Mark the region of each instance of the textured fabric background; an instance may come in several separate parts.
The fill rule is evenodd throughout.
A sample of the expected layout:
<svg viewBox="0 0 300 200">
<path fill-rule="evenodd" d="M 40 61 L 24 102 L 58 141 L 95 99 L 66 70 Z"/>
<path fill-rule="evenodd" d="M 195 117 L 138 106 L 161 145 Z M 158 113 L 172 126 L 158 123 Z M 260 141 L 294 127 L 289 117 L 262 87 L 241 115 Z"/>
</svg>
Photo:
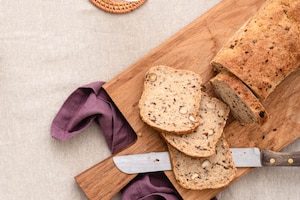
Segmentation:
<svg viewBox="0 0 300 200">
<path fill-rule="evenodd" d="M 100 129 L 96 124 L 92 124 L 86 131 L 65 142 L 55 141 L 50 135 L 50 125 L 59 108 L 67 97 L 78 87 L 94 81 L 108 81 L 138 59 L 216 4 L 220 0 L 191 0 L 187 1 L 179 0 L 151 0 L 134 12 L 124 15 L 114 15 L 103 12 L 92 5 L 88 0 L 65 1 L 17 0 L 12 1 L 0 0 L 0 178 L 0 199 L 16 200 L 21 199 L 78 200 L 87 199 L 74 180 L 73 177 L 109 156 L 110 154 Z M 254 199 L 258 200 L 289 199 L 300 199 L 299 181 L 300 177 L 300 168 L 266 168 L 254 170 L 218 195 L 220 200 Z M 300 140 L 288 147 L 285 151 L 300 150 Z M 121 199 L 118 195 L 114 199 Z"/>
</svg>

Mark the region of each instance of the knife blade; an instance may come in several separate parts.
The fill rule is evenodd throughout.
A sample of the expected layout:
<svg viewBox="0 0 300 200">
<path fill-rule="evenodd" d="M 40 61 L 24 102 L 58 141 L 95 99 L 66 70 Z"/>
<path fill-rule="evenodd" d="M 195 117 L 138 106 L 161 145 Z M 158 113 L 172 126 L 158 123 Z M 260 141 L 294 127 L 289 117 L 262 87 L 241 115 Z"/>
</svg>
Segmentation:
<svg viewBox="0 0 300 200">
<path fill-rule="evenodd" d="M 274 166 L 300 166 L 300 151 L 296 152 L 286 153 L 288 152 L 278 152 L 267 150 L 261 150 L 255 147 L 253 148 L 230 148 L 233 160 L 236 167 L 251 167 Z M 119 170 L 127 174 L 132 174 L 152 172 L 161 171 L 172 170 L 172 166 L 170 161 L 169 152 L 151 152 L 149 153 L 128 155 L 116 156 L 113 157 L 113 161 Z"/>
</svg>

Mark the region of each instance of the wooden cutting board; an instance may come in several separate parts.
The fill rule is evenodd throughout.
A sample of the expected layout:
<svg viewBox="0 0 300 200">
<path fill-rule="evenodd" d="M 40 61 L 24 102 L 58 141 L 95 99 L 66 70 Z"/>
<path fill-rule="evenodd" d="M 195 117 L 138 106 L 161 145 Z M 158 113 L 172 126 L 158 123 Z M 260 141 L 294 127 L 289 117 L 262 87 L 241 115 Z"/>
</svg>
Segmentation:
<svg viewBox="0 0 300 200">
<path fill-rule="evenodd" d="M 223 0 L 219 4 L 187 26 L 139 60 L 131 66 L 104 85 L 104 88 L 137 134 L 137 141 L 132 145 L 118 154 L 121 155 L 159 151 L 167 151 L 166 145 L 157 132 L 145 125 L 139 117 L 138 102 L 142 92 L 143 81 L 145 73 L 151 66 L 163 64 L 176 68 L 187 69 L 200 73 L 204 81 L 203 89 L 213 96 L 210 86 L 208 82 L 214 75 L 210 65 L 211 60 L 219 50 L 235 32 L 240 27 L 254 14 L 265 1 L 263 0 Z M 254 125 L 242 126 L 235 121 L 229 122 L 225 129 L 225 135 L 231 147 L 251 147 L 255 146 L 265 149 L 270 149 L 276 151 L 280 150 L 295 140 L 300 137 L 300 72 L 298 71 L 286 79 L 264 102 L 270 117 L 269 121 L 261 127 Z M 117 169 L 113 163 L 111 156 L 105 160 L 85 171 L 75 177 L 76 181 L 89 199 L 109 199 L 127 184 L 131 180 L 137 175 L 125 175 Z M 178 185 L 171 171 L 164 172 L 184 199 L 210 199 L 225 188 L 197 191 L 184 189 Z M 239 168 L 237 174 L 236 180 L 250 171 L 250 168 Z"/>
</svg>

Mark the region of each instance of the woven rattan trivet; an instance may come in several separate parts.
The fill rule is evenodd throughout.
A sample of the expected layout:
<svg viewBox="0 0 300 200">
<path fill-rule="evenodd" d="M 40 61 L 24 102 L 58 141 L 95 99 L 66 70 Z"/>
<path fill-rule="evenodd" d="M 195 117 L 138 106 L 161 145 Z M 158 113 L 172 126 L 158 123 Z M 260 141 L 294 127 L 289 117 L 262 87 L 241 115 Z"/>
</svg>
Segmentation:
<svg viewBox="0 0 300 200">
<path fill-rule="evenodd" d="M 95 6 L 105 11 L 110 13 L 121 14 L 130 12 L 138 8 L 146 2 L 146 0 L 124 0 L 90 0 Z"/>
</svg>

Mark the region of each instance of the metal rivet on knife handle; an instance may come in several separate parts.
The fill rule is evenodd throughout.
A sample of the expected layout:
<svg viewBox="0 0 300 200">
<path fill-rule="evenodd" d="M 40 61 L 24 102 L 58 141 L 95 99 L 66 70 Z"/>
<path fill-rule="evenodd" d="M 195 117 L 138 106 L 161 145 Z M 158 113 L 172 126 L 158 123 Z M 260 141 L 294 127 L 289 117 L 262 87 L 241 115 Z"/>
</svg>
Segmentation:
<svg viewBox="0 0 300 200">
<path fill-rule="evenodd" d="M 273 158 L 270 158 L 270 163 L 273 164 L 277 161 Z"/>
<path fill-rule="evenodd" d="M 289 164 L 293 164 L 294 160 L 291 158 L 289 158 L 288 161 Z"/>
</svg>

